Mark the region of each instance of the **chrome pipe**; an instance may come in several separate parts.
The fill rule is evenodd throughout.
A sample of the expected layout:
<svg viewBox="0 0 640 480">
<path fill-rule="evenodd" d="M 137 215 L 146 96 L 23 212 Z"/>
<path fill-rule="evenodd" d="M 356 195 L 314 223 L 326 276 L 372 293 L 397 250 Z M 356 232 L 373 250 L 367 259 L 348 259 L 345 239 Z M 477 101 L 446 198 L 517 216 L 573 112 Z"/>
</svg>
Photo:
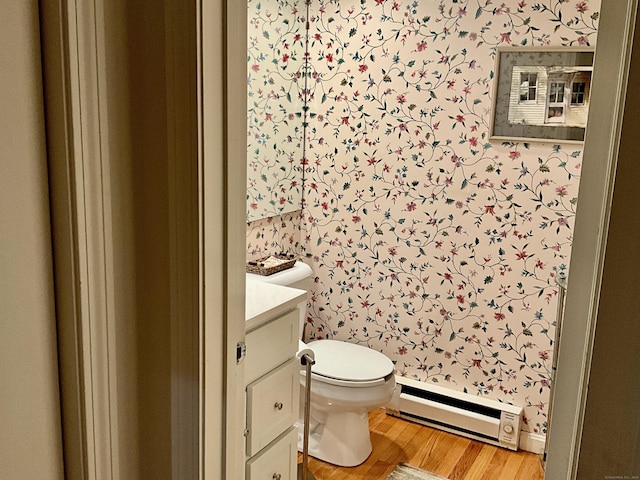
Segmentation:
<svg viewBox="0 0 640 480">
<path fill-rule="evenodd" d="M 543 453 L 540 457 L 543 469 L 545 468 L 547 459 L 551 416 L 552 412 L 556 373 L 557 369 L 559 348 L 561 336 L 561 332 L 564 314 L 565 297 L 567 286 L 567 278 L 565 272 L 559 272 L 556 276 L 556 283 L 558 287 L 558 298 L 556 318 L 556 325 L 554 338 L 553 351 L 550 379 L 551 383 L 550 387 L 549 402 L 547 414 L 547 429 L 545 439 L 545 445 Z"/>
<path fill-rule="evenodd" d="M 304 425 L 303 444 L 303 456 L 302 463 L 298 465 L 297 480 L 316 480 L 313 474 L 308 471 L 308 452 L 310 421 L 310 407 L 311 385 L 311 367 L 315 364 L 315 360 L 310 355 L 305 353 L 301 358 L 301 362 L 305 365 L 305 404 L 303 421 Z"/>
</svg>

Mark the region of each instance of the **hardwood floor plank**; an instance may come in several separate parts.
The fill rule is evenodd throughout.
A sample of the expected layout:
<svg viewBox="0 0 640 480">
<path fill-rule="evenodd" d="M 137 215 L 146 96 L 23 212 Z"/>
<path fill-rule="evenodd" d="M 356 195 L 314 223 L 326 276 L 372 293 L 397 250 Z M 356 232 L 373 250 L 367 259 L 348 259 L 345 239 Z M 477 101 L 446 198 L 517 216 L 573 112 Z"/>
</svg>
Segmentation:
<svg viewBox="0 0 640 480">
<path fill-rule="evenodd" d="M 520 479 L 539 478 L 543 478 L 544 474 L 541 463 L 539 458 L 528 456 L 524 458 L 523 463 L 520 468 L 517 474 L 516 478 Z"/>
<path fill-rule="evenodd" d="M 399 461 L 398 463 L 403 462 L 415 465 L 416 458 L 421 455 L 421 451 L 424 447 L 424 446 L 429 444 L 430 440 L 437 432 L 434 430 L 416 424 L 412 424 L 417 426 L 418 428 L 407 431 L 407 435 L 413 434 L 404 445 L 403 450 L 404 455 Z M 408 424 L 412 422 L 404 422 Z"/>
<path fill-rule="evenodd" d="M 316 479 L 317 480 L 330 480 L 330 477 L 333 473 L 338 471 L 338 467 L 333 466 L 320 461 L 316 459 L 309 459 L 309 471 L 313 473 Z"/>
<path fill-rule="evenodd" d="M 354 467 L 337 467 L 310 457 L 309 468 L 317 480 L 385 480 L 399 463 L 405 463 L 453 480 L 544 480 L 544 475 L 537 455 L 521 451 L 514 452 L 427 427 L 388 415 L 381 409 L 370 413 L 369 421 L 373 448 L 371 456 L 361 465 Z M 301 463 L 301 454 L 297 460 Z"/>
<path fill-rule="evenodd" d="M 415 437 L 421 430 L 420 426 L 412 422 L 396 421 L 396 419 L 391 419 L 395 425 L 395 428 L 389 429 L 384 436 L 389 442 L 380 441 L 375 437 L 382 434 L 376 430 L 371 431 L 372 441 L 379 453 L 379 459 L 392 463 L 406 462 L 409 458 L 406 450 L 408 445 L 420 443 L 420 438 L 416 441 Z"/>
<path fill-rule="evenodd" d="M 490 462 L 486 469 L 483 473 L 481 480 L 493 480 L 501 478 L 501 474 L 506 462 L 508 459 L 510 454 L 505 450 L 493 447 L 492 446 L 494 453 Z"/>
<path fill-rule="evenodd" d="M 453 443 L 453 439 L 443 432 L 439 431 L 434 431 L 432 435 L 428 437 L 427 441 L 419 448 L 413 459 L 410 459 L 409 464 L 423 468 L 429 471 L 433 471 L 438 465 L 441 459 L 446 453 Z"/>
<path fill-rule="evenodd" d="M 518 479 L 517 474 L 524 460 L 524 458 L 516 453 L 508 454 L 510 453 L 505 451 L 506 455 L 506 459 L 504 463 L 500 472 L 499 477 L 493 476 L 492 479 L 499 478 L 502 480 L 514 480 Z"/>
<path fill-rule="evenodd" d="M 474 441 L 474 445 L 480 445 L 481 448 L 478 454 L 461 479 L 464 480 L 482 480 L 485 472 L 488 468 L 496 452 L 497 448 L 489 445 L 482 445 Z"/>
<path fill-rule="evenodd" d="M 450 480 L 466 480 L 468 472 L 476 462 L 484 446 L 478 442 L 469 441 L 467 447 L 462 454 L 448 475 Z"/>
<path fill-rule="evenodd" d="M 364 477 L 361 477 L 366 479 L 375 478 L 385 479 L 394 469 L 397 463 L 392 463 L 381 461 L 376 461 L 366 473 Z"/>
<path fill-rule="evenodd" d="M 453 436 L 454 440 L 443 456 L 442 456 L 437 465 L 432 471 L 438 475 L 449 478 L 459 462 L 464 461 L 463 457 L 468 447 L 472 441 L 466 438 L 462 437 Z"/>
</svg>

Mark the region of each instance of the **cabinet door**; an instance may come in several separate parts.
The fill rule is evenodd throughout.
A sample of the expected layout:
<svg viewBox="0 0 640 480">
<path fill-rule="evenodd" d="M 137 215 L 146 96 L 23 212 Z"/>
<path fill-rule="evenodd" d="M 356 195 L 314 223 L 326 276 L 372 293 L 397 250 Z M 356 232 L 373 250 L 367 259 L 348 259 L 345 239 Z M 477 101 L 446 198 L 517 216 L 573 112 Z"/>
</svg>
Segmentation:
<svg viewBox="0 0 640 480">
<path fill-rule="evenodd" d="M 270 446 L 258 455 L 247 461 L 246 480 L 296 480 L 297 476 L 297 429 L 293 426 L 289 431 L 281 436 L 274 444 Z"/>
<path fill-rule="evenodd" d="M 293 359 L 274 371 L 254 382 L 247 387 L 247 424 L 248 428 L 247 445 L 247 456 L 253 456 L 291 426 L 298 419 L 300 385 L 299 384 L 299 365 L 297 359 Z"/>
<path fill-rule="evenodd" d="M 298 335 L 299 309 L 295 309 L 258 328 L 247 333 L 246 338 L 246 344 L 247 350 L 245 362 L 245 379 L 248 384 L 295 356 L 298 348 Z"/>
</svg>

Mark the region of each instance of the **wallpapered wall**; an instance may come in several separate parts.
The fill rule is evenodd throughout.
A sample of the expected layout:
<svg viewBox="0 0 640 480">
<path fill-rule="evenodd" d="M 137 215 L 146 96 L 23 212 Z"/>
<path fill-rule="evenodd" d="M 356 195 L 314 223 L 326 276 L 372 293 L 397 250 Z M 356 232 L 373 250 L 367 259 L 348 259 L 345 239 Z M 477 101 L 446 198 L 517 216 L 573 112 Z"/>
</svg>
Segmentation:
<svg viewBox="0 0 640 480">
<path fill-rule="evenodd" d="M 246 258 L 247 261 L 252 261 L 272 254 L 281 253 L 288 255 L 299 255 L 301 250 L 300 238 L 301 210 L 293 212 L 249 222 L 247 226 L 246 247 L 247 245 Z"/>
<path fill-rule="evenodd" d="M 314 271 L 308 330 L 312 338 L 336 338 L 366 345 L 389 355 L 401 375 L 524 406 L 527 432 L 545 432 L 557 292 L 553 277 L 568 266 L 582 153 L 579 146 L 525 143 L 496 144 L 488 141 L 495 48 L 500 45 L 527 46 L 595 45 L 599 0 L 492 1 L 488 0 L 314 0 L 310 1 L 307 92 L 309 111 L 306 145 L 302 249 Z"/>
<path fill-rule="evenodd" d="M 253 221 L 300 210 L 302 199 L 302 169 L 300 163 L 303 153 L 304 125 L 304 69 L 306 65 L 306 7 L 302 0 L 248 0 L 247 101 L 248 110 L 247 129 L 247 221 Z"/>
</svg>

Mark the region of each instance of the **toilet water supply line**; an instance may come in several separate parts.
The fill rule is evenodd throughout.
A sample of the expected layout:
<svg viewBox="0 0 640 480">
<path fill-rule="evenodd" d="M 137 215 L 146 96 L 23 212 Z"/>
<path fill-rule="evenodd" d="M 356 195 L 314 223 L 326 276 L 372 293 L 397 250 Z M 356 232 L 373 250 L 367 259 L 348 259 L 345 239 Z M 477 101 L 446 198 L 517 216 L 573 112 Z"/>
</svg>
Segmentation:
<svg viewBox="0 0 640 480">
<path fill-rule="evenodd" d="M 308 446 L 309 440 L 310 406 L 311 382 L 311 369 L 315 362 L 312 352 L 303 351 L 300 357 L 301 364 L 305 366 L 306 373 L 305 376 L 305 397 L 304 420 L 303 452 L 303 458 L 302 463 L 298 465 L 297 480 L 316 480 L 313 474 L 308 471 Z"/>
</svg>

